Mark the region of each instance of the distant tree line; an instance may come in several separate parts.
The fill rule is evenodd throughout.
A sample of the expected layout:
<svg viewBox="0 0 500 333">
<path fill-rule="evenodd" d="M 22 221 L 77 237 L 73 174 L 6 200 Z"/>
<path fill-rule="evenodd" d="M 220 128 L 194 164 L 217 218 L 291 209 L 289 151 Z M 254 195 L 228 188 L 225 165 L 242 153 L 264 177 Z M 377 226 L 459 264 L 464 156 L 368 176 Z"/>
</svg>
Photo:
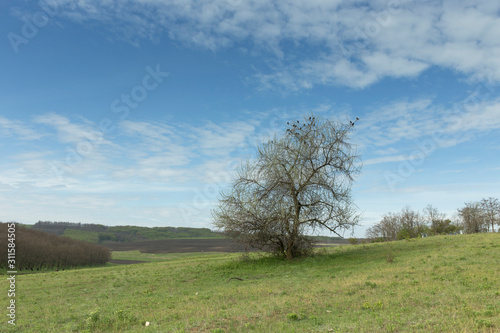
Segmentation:
<svg viewBox="0 0 500 333">
<path fill-rule="evenodd" d="M 19 271 L 28 270 L 35 271 L 43 269 L 62 269 L 83 266 L 95 266 L 107 264 L 111 256 L 110 250 L 105 247 L 66 237 L 27 228 L 17 224 L 16 227 L 15 251 L 16 269 Z M 3 254 L 7 246 L 5 237 L 0 237 L 0 248 Z M 0 268 L 7 268 L 7 256 L 0 257 Z M 7 235 L 7 223 L 0 223 L 1 235 Z"/>
<path fill-rule="evenodd" d="M 103 225 L 97 224 L 87 224 L 67 222 L 38 221 L 33 227 L 34 229 L 47 232 L 53 234 L 60 235 L 64 235 L 65 229 L 76 229 L 84 231 L 101 232 L 107 232 L 108 227 Z"/>
<path fill-rule="evenodd" d="M 463 207 L 457 210 L 457 218 L 452 221 L 430 204 L 421 212 L 414 211 L 407 207 L 403 208 L 400 213 L 388 213 L 383 216 L 381 221 L 368 229 L 365 235 L 373 241 L 386 241 L 418 237 L 428 235 L 448 234 L 457 232 L 472 233 L 495 231 L 495 225 L 500 226 L 500 203 L 498 199 L 490 197 L 491 198 L 483 198 L 481 201 L 465 203 Z"/>
<path fill-rule="evenodd" d="M 120 242 L 128 242 L 150 240 L 185 238 L 222 238 L 223 236 L 206 228 L 170 227 L 154 227 L 128 226 L 107 226 L 99 224 L 88 224 L 65 222 L 39 221 L 31 228 L 37 230 L 44 231 L 51 234 L 62 235 L 92 243 L 102 243 L 107 241 Z"/>
</svg>

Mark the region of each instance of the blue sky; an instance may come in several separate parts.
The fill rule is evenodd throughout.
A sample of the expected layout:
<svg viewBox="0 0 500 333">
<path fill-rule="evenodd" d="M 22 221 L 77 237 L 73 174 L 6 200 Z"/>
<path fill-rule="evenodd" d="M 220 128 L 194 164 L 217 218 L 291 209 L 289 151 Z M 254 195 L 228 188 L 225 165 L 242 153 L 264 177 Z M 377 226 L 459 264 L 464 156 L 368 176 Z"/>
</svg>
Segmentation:
<svg viewBox="0 0 500 333">
<path fill-rule="evenodd" d="M 219 191 L 227 188 L 240 161 L 251 157 L 255 145 L 276 132 L 283 131 L 283 125 L 308 113 L 344 120 L 360 117 L 352 138 L 362 156 L 363 170 L 353 187 L 353 197 L 364 219 L 354 235 L 361 236 L 386 213 L 399 211 L 406 205 L 418 211 L 430 203 L 451 217 L 463 203 L 500 195 L 500 3 L 496 1 L 299 1 L 294 2 L 226 0 L 215 1 L 173 0 L 67 0 L 7 1 L 0 3 L 0 220 L 30 223 L 43 220 L 122 225 L 211 227 L 210 209 L 216 205 Z"/>
</svg>

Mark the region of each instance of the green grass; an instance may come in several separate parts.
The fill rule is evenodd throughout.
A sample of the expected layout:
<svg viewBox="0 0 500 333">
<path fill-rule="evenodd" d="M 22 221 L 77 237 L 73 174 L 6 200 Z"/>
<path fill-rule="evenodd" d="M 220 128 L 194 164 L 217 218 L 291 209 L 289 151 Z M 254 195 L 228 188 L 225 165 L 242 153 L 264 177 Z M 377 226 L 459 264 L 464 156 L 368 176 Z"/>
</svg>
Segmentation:
<svg viewBox="0 0 500 333">
<path fill-rule="evenodd" d="M 290 262 L 255 255 L 244 260 L 237 254 L 192 255 L 148 263 L 17 276 L 16 284 L 17 328 L 8 330 L 5 317 L 0 324 L 0 331 L 41 332 L 315 332 L 500 332 L 500 234 L 478 234 L 474 235 L 440 236 L 414 240 L 362 245 L 351 245 L 321 249 L 316 256 Z M 7 291 L 7 280 L 2 278 L 1 289 Z M 138 253 L 128 253 L 129 258 L 141 259 Z M 6 292 L 2 292 L 4 301 L 6 305 Z"/>
</svg>

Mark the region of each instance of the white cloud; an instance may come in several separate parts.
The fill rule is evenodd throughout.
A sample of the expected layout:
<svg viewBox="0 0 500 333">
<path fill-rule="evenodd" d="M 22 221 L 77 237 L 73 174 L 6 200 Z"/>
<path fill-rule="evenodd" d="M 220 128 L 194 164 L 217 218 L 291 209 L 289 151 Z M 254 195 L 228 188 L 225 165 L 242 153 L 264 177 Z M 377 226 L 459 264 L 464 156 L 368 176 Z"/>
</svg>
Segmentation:
<svg viewBox="0 0 500 333">
<path fill-rule="evenodd" d="M 198 141 L 197 146 L 204 154 L 211 155 L 228 155 L 233 151 L 240 149 L 244 149 L 248 148 L 251 137 L 255 130 L 255 126 L 256 122 L 249 119 L 248 121 L 235 121 L 227 123 L 217 124 L 210 122 L 201 127 L 191 129 L 191 136 Z"/>
<path fill-rule="evenodd" d="M 449 132 L 483 131 L 487 131 L 491 130 L 500 129 L 500 99 L 484 101 L 478 100 L 477 103 L 466 105 L 466 111 L 455 115 L 448 119 L 446 131 Z"/>
<path fill-rule="evenodd" d="M 409 160 L 409 157 L 404 155 L 397 155 L 395 156 L 391 156 L 374 158 L 368 159 L 364 161 L 363 160 L 363 165 L 370 165 L 383 163 L 396 162 L 401 162 Z M 415 159 L 415 158 L 416 157 L 412 158 Z"/>
<path fill-rule="evenodd" d="M 104 133 L 94 124 L 84 119 L 84 123 L 76 123 L 65 117 L 54 113 L 48 113 L 50 114 L 39 115 L 34 118 L 35 122 L 54 128 L 57 131 L 58 137 L 61 143 L 77 144 L 88 141 L 95 145 L 99 145 L 106 144 L 111 145 L 111 142 L 104 139 Z"/>
<path fill-rule="evenodd" d="M 490 91 L 486 94 L 477 94 L 477 88 L 472 94 L 453 107 L 447 108 L 434 103 L 432 99 L 420 99 L 409 101 L 397 101 L 383 105 L 377 106 L 363 116 L 356 126 L 357 130 L 353 137 L 354 141 L 360 146 L 364 159 L 363 164 L 366 166 L 384 163 L 419 161 L 440 149 L 452 147 L 464 142 L 475 140 L 480 136 L 487 135 L 490 131 L 500 130 L 500 99 L 490 100 L 489 96 L 495 91 Z"/>
<path fill-rule="evenodd" d="M 373 151 L 373 154 L 376 155 L 382 155 L 384 156 L 397 154 L 398 150 L 392 147 L 388 147 L 390 148 L 381 149 Z"/>
<path fill-rule="evenodd" d="M 173 182 L 173 186 L 192 181 L 206 183 L 227 183 L 233 175 L 237 162 L 249 157 L 257 143 L 279 129 L 275 126 L 304 114 L 304 110 L 280 110 L 264 112 L 246 113 L 244 120 L 216 123 L 211 122 L 183 124 L 164 121 L 122 121 L 112 136 L 104 136 L 93 123 L 84 118 L 73 120 L 54 113 L 35 117 L 33 123 L 22 123 L 23 128 L 29 128 L 36 134 L 43 126 L 45 133 L 45 139 L 49 139 L 50 129 L 55 130 L 56 145 L 43 151 L 27 151 L 11 158 L 10 174 L 3 173 L 0 182 L 14 187 L 27 186 L 26 180 L 35 179 L 34 188 L 45 188 L 60 185 L 75 189 L 81 186 L 82 182 L 98 183 L 88 177 L 95 175 L 116 181 L 126 181 L 130 179 L 149 182 Z M 365 113 L 357 124 L 354 139 L 367 157 L 363 165 L 369 165 L 409 160 L 409 156 L 436 133 L 441 133 L 440 140 L 433 149 L 448 147 L 473 138 L 476 133 L 500 129 L 500 100 L 489 100 L 492 90 L 485 94 L 465 99 L 460 107 L 452 109 L 437 105 L 429 98 L 397 101 L 377 106 Z M 99 142 L 88 154 L 82 154 L 80 162 L 68 164 L 67 151 L 78 152 L 78 144 L 91 140 Z M 321 104 L 315 110 L 328 116 L 337 107 L 327 104 Z M 63 183 L 54 168 L 58 166 L 63 173 Z M 351 111 L 343 110 L 347 117 Z M 75 162 L 72 154 L 69 162 Z M 401 142 L 405 144 L 406 148 L 400 147 Z M 17 123 L 9 119 L 8 124 Z"/>
<path fill-rule="evenodd" d="M 445 115 L 443 109 L 432 104 L 432 100 L 428 99 L 419 99 L 412 101 L 397 101 L 376 107 L 365 115 L 357 125 L 358 131 L 356 138 L 361 141 L 362 146 L 387 146 L 398 143 L 405 140 L 412 140 L 431 135 L 439 130 L 442 119 Z"/>
<path fill-rule="evenodd" d="M 10 120 L 4 117 L 0 116 L 0 136 L 11 137 L 15 137 L 22 140 L 36 140 L 41 139 L 44 135 L 40 131 L 36 131 L 33 127 L 21 121 L 15 120 Z"/>
<path fill-rule="evenodd" d="M 273 54 L 277 64 L 255 76 L 264 87 L 284 86 L 288 89 L 308 89 L 317 84 L 330 85 L 343 85 L 361 89 L 385 77 L 415 77 L 431 66 L 441 66 L 464 74 L 473 79 L 489 77 L 500 82 L 500 18 L 498 14 L 500 5 L 496 0 L 468 1 L 446 0 L 433 2 L 403 1 L 302 1 L 289 2 L 260 0 L 256 1 L 173 1 L 144 0 L 112 1 L 88 0 L 76 2 L 65 0 L 45 0 L 53 5 L 57 4 L 60 16 L 66 16 L 78 22 L 94 21 L 103 23 L 115 34 L 136 44 L 145 38 L 156 40 L 164 34 L 177 41 L 214 50 L 240 44 L 247 46 L 253 44 L 253 51 L 260 55 Z"/>
</svg>

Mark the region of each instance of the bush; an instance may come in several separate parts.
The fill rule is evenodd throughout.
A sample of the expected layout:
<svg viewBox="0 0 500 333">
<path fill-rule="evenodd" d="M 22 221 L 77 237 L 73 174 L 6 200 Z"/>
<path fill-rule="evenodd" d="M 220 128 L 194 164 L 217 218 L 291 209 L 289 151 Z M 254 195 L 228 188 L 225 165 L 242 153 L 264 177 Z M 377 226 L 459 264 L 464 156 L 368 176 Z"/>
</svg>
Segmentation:
<svg viewBox="0 0 500 333">
<path fill-rule="evenodd" d="M 358 244 L 358 240 L 359 239 L 355 238 L 352 237 L 348 239 L 349 243 L 349 244 L 353 245 L 357 245 Z"/>
<path fill-rule="evenodd" d="M 401 229 L 397 234 L 397 238 L 398 240 L 409 239 L 411 238 L 411 234 L 409 230 L 405 229 Z"/>
</svg>

